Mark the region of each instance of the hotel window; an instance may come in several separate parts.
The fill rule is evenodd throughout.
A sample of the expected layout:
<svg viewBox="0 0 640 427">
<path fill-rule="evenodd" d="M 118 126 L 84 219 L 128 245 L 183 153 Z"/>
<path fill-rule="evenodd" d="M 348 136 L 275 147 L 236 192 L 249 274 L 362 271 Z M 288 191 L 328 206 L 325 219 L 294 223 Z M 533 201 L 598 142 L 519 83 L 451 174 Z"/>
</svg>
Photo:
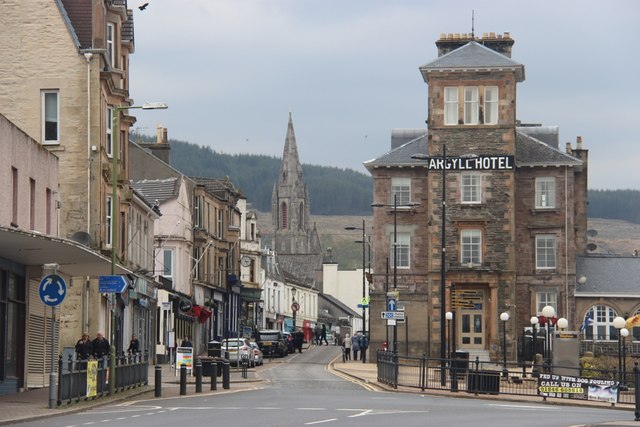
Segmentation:
<svg viewBox="0 0 640 427">
<path fill-rule="evenodd" d="M 112 23 L 107 23 L 107 29 L 106 40 L 107 54 L 110 62 L 110 66 L 115 69 L 115 47 L 114 43 L 115 37 L 115 25 Z"/>
<path fill-rule="evenodd" d="M 113 129 L 113 107 L 107 107 L 106 112 L 106 152 L 108 157 L 112 157 L 113 153 L 113 137 L 112 133 Z"/>
<path fill-rule="evenodd" d="M 536 269 L 556 269 L 556 235 L 537 235 L 535 240 L 536 248 Z"/>
<path fill-rule="evenodd" d="M 494 86 L 489 87 L 485 87 L 484 92 L 484 124 L 498 124 L 498 88 Z"/>
<path fill-rule="evenodd" d="M 478 87 L 464 87 L 464 123 L 473 125 L 478 124 L 478 109 L 479 105 L 478 100 Z"/>
<path fill-rule="evenodd" d="M 397 268 L 410 268 L 410 233 L 397 233 L 396 242 L 397 240 L 396 250 L 397 264 Z M 390 245 L 391 249 L 390 258 L 390 265 L 393 269 L 395 260 L 394 253 L 394 241 L 393 234 L 390 235 L 391 240 Z"/>
<path fill-rule="evenodd" d="M 106 232 L 105 238 L 105 242 L 107 247 L 111 247 L 112 243 L 112 210 L 113 212 L 112 203 L 112 197 L 107 195 L 105 206 L 105 227 L 106 225 L 105 234 Z"/>
<path fill-rule="evenodd" d="M 535 207 L 538 209 L 542 209 L 555 208 L 556 191 L 555 190 L 556 186 L 555 177 L 539 177 L 535 179 Z"/>
<path fill-rule="evenodd" d="M 472 229 L 461 230 L 461 264 L 464 265 L 470 264 L 475 265 L 480 265 L 482 261 L 482 234 L 481 230 Z"/>
<path fill-rule="evenodd" d="M 461 203 L 466 204 L 477 204 L 481 203 L 481 174 L 478 172 L 463 172 L 461 175 Z"/>
<path fill-rule="evenodd" d="M 557 310 L 558 309 L 557 300 L 557 292 L 536 292 L 536 314 L 541 315 L 544 307 L 548 305 L 553 307 Z"/>
<path fill-rule="evenodd" d="M 42 91 L 41 107 L 42 127 L 42 138 L 43 144 L 59 144 L 59 92 L 55 90 Z"/>
<path fill-rule="evenodd" d="M 411 200 L 411 178 L 392 178 L 391 185 L 391 203 L 393 204 L 395 199 L 395 202 L 398 206 L 410 204 Z"/>
<path fill-rule="evenodd" d="M 458 125 L 458 87 L 445 87 L 444 98 L 444 125 Z"/>
</svg>

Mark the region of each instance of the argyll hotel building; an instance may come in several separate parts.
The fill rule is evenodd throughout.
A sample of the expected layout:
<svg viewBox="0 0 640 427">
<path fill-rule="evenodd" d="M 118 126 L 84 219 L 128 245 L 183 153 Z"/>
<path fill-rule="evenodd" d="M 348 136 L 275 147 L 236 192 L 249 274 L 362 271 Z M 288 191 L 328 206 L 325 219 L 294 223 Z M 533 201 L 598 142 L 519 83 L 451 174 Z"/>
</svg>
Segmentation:
<svg viewBox="0 0 640 427">
<path fill-rule="evenodd" d="M 379 348 L 386 339 L 393 341 L 391 329 L 376 314 L 386 310 L 386 291 L 397 290 L 398 306 L 404 306 L 408 321 L 397 326 L 398 348 L 404 352 L 407 339 L 409 354 L 439 357 L 441 348 L 441 327 L 456 328 L 443 334 L 455 338 L 455 349 L 469 352 L 472 358 L 497 360 L 503 349 L 500 313 L 509 312 L 509 320 L 505 322 L 507 355 L 514 360 L 524 327 L 530 326 L 529 318 L 540 314 L 544 305 L 554 306 L 558 317 L 568 318 L 570 329 L 579 327 L 574 301 L 576 256 L 586 252 L 587 202 L 587 153 L 579 136 L 574 147 L 569 143 L 561 150 L 557 126 L 523 125 L 517 119 L 517 84 L 525 80 L 525 66 L 510 58 L 514 41 L 509 34 L 485 34 L 481 37 L 464 34 L 444 34 L 436 43 L 439 57 L 419 68 L 428 89 L 427 129 L 397 129 L 392 132 L 391 151 L 365 163 L 374 184 L 373 249 L 376 255 L 371 296 L 371 348 Z M 455 314 L 455 323 L 441 325 L 441 306 Z M 444 301 L 441 261 L 444 248 Z"/>
</svg>

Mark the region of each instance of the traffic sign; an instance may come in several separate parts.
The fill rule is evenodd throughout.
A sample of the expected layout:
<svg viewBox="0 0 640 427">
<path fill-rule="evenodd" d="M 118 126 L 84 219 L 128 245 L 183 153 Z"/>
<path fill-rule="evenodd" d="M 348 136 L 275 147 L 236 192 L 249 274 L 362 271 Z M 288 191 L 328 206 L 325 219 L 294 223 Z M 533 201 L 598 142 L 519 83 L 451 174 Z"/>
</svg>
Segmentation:
<svg viewBox="0 0 640 427">
<path fill-rule="evenodd" d="M 291 306 L 291 310 L 294 312 L 296 312 L 300 310 L 300 306 L 299 303 L 295 302 L 293 302 Z"/>
<path fill-rule="evenodd" d="M 370 298 L 368 297 L 363 297 L 361 301 L 361 305 L 366 306 L 369 304 Z"/>
<path fill-rule="evenodd" d="M 396 311 L 397 309 L 397 303 L 396 299 L 392 298 L 389 298 L 387 302 L 387 310 L 390 311 Z"/>
<path fill-rule="evenodd" d="M 110 275 L 106 276 L 99 276 L 99 293 L 121 293 L 125 291 L 127 287 L 128 283 L 125 277 L 120 275 Z"/>
<path fill-rule="evenodd" d="M 44 277 L 39 284 L 39 294 L 40 298 L 44 304 L 53 307 L 59 305 L 64 299 L 66 295 L 66 284 L 63 278 L 55 274 L 51 274 Z"/>
<path fill-rule="evenodd" d="M 405 318 L 405 312 L 401 311 L 388 311 L 384 312 L 381 312 L 381 319 L 387 319 L 404 320 Z"/>
</svg>

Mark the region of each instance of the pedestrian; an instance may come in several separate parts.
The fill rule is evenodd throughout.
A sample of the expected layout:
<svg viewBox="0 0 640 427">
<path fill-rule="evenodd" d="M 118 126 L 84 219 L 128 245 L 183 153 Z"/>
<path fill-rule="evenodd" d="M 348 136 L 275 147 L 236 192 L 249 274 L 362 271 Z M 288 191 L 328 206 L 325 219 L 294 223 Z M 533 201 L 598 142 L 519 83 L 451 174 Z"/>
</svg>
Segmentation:
<svg viewBox="0 0 640 427">
<path fill-rule="evenodd" d="M 361 335 L 357 334 L 353 337 L 352 342 L 352 348 L 353 360 L 356 361 L 358 360 L 358 353 L 360 350 L 360 336 Z"/>
<path fill-rule="evenodd" d="M 327 335 L 327 332 L 326 325 L 323 324 L 321 330 L 321 335 L 320 344 L 321 346 L 323 339 L 325 343 L 328 347 Z"/>
<path fill-rule="evenodd" d="M 89 334 L 85 332 L 82 336 L 77 342 L 75 346 L 75 351 L 79 360 L 86 360 L 93 355 L 93 344 L 90 339 Z"/>
<path fill-rule="evenodd" d="M 183 340 L 182 341 L 180 346 L 183 347 L 193 347 L 192 343 L 188 335 L 185 335 Z"/>
<path fill-rule="evenodd" d="M 304 336 L 303 331 L 299 330 L 294 333 L 294 340 L 295 348 L 299 351 L 297 352 L 302 353 L 302 348 L 304 340 Z"/>
<path fill-rule="evenodd" d="M 100 331 L 96 333 L 96 337 L 92 343 L 93 350 L 93 354 L 96 359 L 100 359 L 110 354 L 110 346 L 109 341 L 105 338 L 103 333 Z"/>
<path fill-rule="evenodd" d="M 316 345 L 318 345 L 320 344 L 321 336 L 321 328 L 319 324 L 316 324 L 315 328 L 314 329 L 314 337 Z"/>
<path fill-rule="evenodd" d="M 361 360 L 364 362 L 366 359 L 366 352 L 368 348 L 369 344 L 369 340 L 365 332 L 361 337 L 360 341 L 361 353 Z"/>
<path fill-rule="evenodd" d="M 343 349 L 345 356 L 346 361 L 351 359 L 352 340 L 348 332 L 345 336 L 343 344 Z"/>
<path fill-rule="evenodd" d="M 139 341 L 136 336 L 137 335 L 133 334 L 127 351 L 131 354 L 136 354 L 140 352 L 139 347 Z"/>
</svg>

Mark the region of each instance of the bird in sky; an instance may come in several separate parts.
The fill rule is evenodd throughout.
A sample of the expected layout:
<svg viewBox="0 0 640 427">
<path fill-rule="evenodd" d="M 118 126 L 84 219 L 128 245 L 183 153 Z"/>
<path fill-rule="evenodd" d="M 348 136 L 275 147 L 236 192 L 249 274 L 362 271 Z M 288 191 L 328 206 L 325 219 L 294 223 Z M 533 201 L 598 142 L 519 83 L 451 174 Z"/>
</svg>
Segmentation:
<svg viewBox="0 0 640 427">
<path fill-rule="evenodd" d="M 137 7 L 142 11 L 146 9 L 149 4 L 148 2 L 143 4 Z"/>
</svg>

